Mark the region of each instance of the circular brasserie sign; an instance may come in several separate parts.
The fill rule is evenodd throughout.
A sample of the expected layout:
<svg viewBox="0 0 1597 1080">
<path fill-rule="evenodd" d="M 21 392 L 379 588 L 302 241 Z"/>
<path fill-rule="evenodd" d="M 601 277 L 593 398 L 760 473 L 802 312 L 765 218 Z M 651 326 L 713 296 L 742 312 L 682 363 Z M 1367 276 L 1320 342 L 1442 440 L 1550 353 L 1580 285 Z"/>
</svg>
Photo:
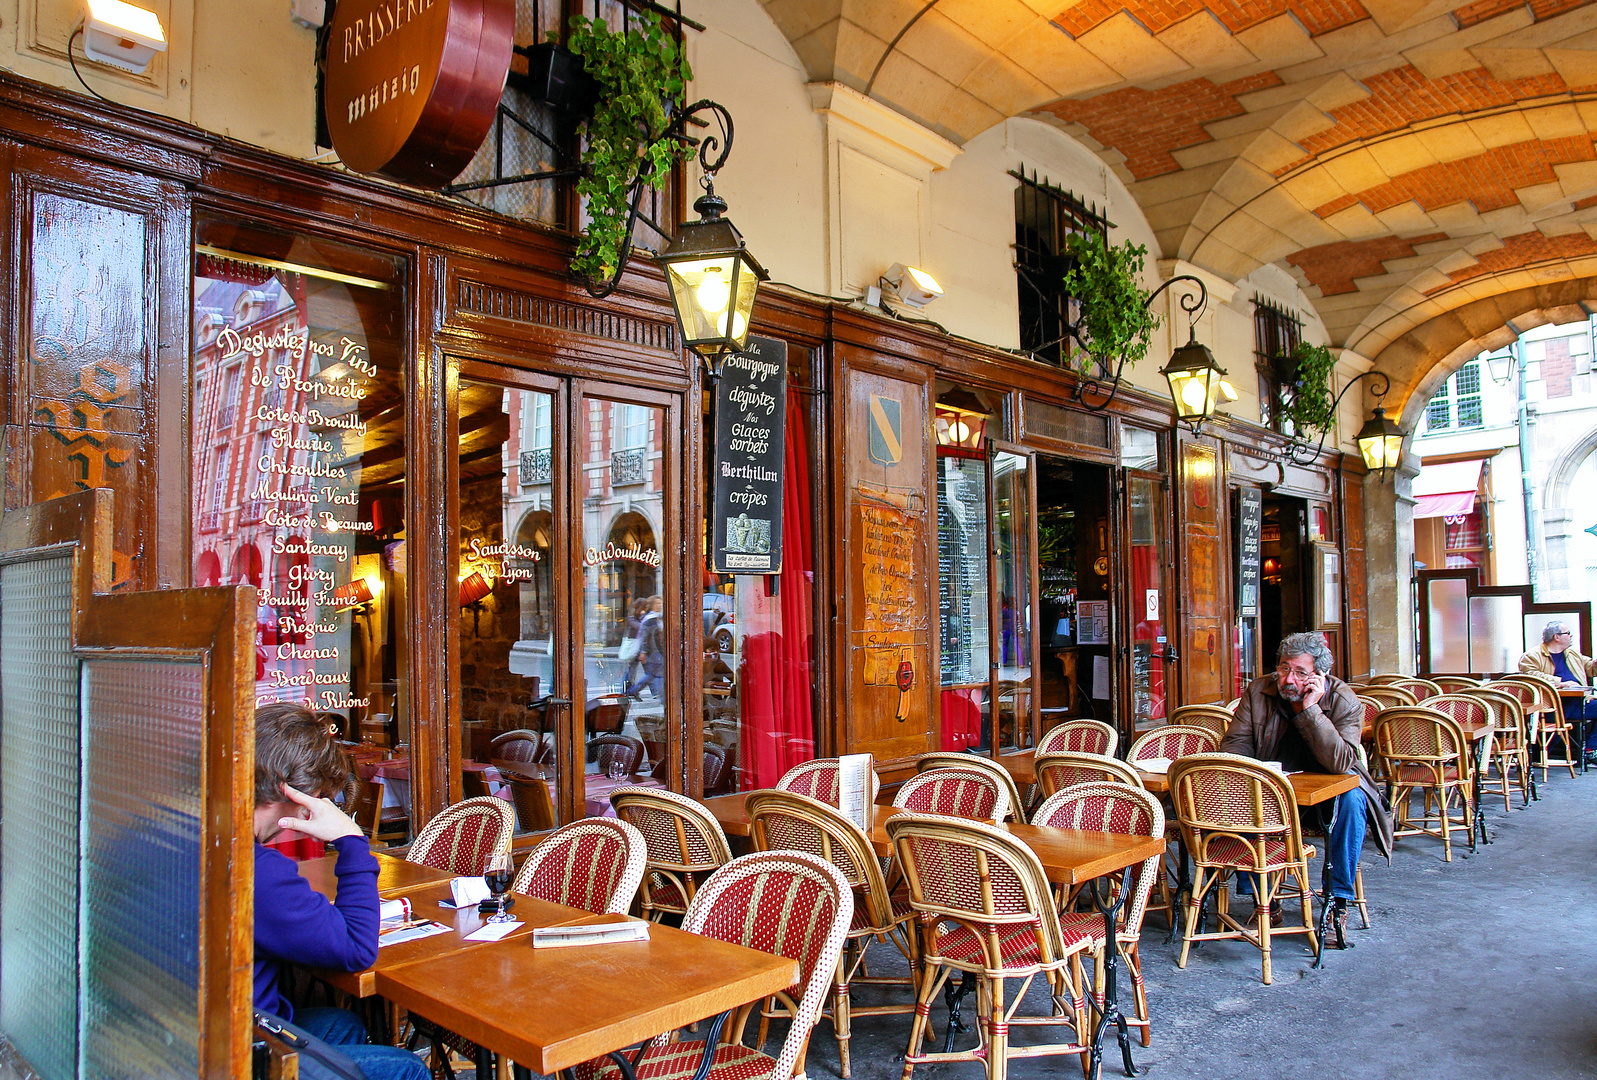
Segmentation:
<svg viewBox="0 0 1597 1080">
<path fill-rule="evenodd" d="M 326 120 L 334 148 L 348 168 L 423 186 L 442 186 L 458 175 L 475 154 L 492 125 L 510 66 L 514 41 L 515 0 L 343 0 L 337 5 L 326 43 L 324 94 Z"/>
</svg>

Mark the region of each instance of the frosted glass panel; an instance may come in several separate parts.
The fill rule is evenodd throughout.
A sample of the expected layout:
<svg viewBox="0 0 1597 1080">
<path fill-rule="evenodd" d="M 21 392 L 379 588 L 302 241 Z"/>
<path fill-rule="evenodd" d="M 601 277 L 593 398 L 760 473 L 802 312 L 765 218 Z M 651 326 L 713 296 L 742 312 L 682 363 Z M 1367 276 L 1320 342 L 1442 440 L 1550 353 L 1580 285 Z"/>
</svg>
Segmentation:
<svg viewBox="0 0 1597 1080">
<path fill-rule="evenodd" d="M 205 666 L 198 662 L 91 657 L 83 662 L 83 707 L 86 720 L 81 935 L 83 961 L 81 1075 L 85 1077 L 147 1078 L 197 1075 L 202 780 Z"/>
<path fill-rule="evenodd" d="M 1523 628 L 1521 598 L 1516 595 L 1504 596 L 1476 596 L 1469 599 L 1470 666 L 1467 671 L 1493 673 L 1516 670 L 1518 658 L 1523 651 Z"/>
<path fill-rule="evenodd" d="M 1432 580 L 1429 585 L 1429 611 L 1425 614 L 1428 620 L 1429 644 L 1428 670 L 1436 672 L 1466 672 L 1475 669 L 1470 666 L 1468 630 L 1467 583 L 1464 578 Z"/>
<path fill-rule="evenodd" d="M 0 820 L 5 824 L 0 839 L 0 1027 L 43 1080 L 75 1077 L 77 1058 L 76 973 L 77 961 L 75 923 L 68 907 L 78 888 L 79 751 L 76 661 L 71 652 L 69 620 L 72 558 L 64 556 L 0 566 L 0 717 Z"/>
</svg>

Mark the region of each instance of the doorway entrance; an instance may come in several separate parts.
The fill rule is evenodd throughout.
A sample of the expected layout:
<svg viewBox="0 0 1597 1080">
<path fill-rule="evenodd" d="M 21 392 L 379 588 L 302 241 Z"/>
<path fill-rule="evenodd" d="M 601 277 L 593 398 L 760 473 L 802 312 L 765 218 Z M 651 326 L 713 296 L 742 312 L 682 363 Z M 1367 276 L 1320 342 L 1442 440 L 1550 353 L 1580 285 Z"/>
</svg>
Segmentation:
<svg viewBox="0 0 1597 1080">
<path fill-rule="evenodd" d="M 1086 717 L 1114 723 L 1115 686 L 1111 621 L 1111 564 L 1110 467 L 1040 454 L 1036 455 L 1039 674 L 1039 732 L 1043 732 L 1065 720 Z"/>
<path fill-rule="evenodd" d="M 1259 645 L 1263 653 L 1262 668 L 1273 667 L 1275 650 L 1284 636 L 1310 629 L 1311 618 L 1307 588 L 1310 566 L 1308 552 L 1308 504 L 1304 499 L 1267 492 L 1263 498 L 1260 554 L 1262 570 L 1260 597 Z"/>
</svg>

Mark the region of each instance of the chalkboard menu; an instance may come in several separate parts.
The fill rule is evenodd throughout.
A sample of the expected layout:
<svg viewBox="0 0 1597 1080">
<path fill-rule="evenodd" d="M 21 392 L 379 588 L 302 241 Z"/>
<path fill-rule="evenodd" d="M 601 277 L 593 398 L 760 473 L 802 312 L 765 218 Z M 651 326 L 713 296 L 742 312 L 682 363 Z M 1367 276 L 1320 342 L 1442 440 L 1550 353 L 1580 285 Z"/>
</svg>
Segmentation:
<svg viewBox="0 0 1597 1080">
<path fill-rule="evenodd" d="M 726 359 L 715 392 L 714 490 L 711 545 L 713 571 L 726 574 L 775 574 L 781 570 L 786 391 L 786 345 L 780 340 L 750 336 L 745 350 Z"/>
<path fill-rule="evenodd" d="M 1244 487 L 1238 490 L 1237 594 L 1238 616 L 1246 618 L 1258 616 L 1261 578 L 1260 548 L 1262 529 L 1262 493 L 1258 488 Z"/>
</svg>

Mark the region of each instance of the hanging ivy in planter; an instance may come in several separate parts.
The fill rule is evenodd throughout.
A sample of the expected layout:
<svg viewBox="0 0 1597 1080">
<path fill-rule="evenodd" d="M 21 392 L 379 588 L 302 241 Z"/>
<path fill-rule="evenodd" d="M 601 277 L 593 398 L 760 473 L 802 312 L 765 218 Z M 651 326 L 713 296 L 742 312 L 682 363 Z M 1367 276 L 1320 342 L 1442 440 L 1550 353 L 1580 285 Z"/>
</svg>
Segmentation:
<svg viewBox="0 0 1597 1080">
<path fill-rule="evenodd" d="M 1149 292 L 1141 287 L 1138 277 L 1148 249 L 1128 241 L 1113 247 L 1098 233 L 1069 233 L 1066 238 L 1067 268 L 1063 276 L 1064 287 L 1080 304 L 1081 318 L 1073 333 L 1083 347 L 1083 353 L 1074 362 L 1081 374 L 1107 376 L 1113 367 L 1116 380 L 1122 367 L 1135 364 L 1146 354 L 1151 334 L 1161 320 L 1148 309 Z"/>
<path fill-rule="evenodd" d="M 1331 376 L 1335 366 L 1335 359 L 1328 347 L 1300 342 L 1291 353 L 1277 359 L 1277 374 L 1280 382 L 1293 391 L 1289 400 L 1283 400 L 1278 409 L 1279 419 L 1291 421 L 1296 436 L 1306 438 L 1311 431 L 1328 431 L 1334 421 L 1334 396 L 1331 384 Z"/>
<path fill-rule="evenodd" d="M 658 15 L 646 12 L 635 16 L 627 32 L 614 34 L 602 20 L 571 16 L 567 46 L 599 88 L 593 115 L 583 123 L 582 176 L 576 187 L 590 217 L 571 264 L 572 272 L 593 283 L 614 278 L 630 247 L 633 197 L 638 186 L 660 187 L 674 164 L 688 152 L 688 144 L 676 138 L 661 139 L 669 126 L 672 106 L 680 101 L 692 72 L 676 41 L 662 27 Z"/>
</svg>

